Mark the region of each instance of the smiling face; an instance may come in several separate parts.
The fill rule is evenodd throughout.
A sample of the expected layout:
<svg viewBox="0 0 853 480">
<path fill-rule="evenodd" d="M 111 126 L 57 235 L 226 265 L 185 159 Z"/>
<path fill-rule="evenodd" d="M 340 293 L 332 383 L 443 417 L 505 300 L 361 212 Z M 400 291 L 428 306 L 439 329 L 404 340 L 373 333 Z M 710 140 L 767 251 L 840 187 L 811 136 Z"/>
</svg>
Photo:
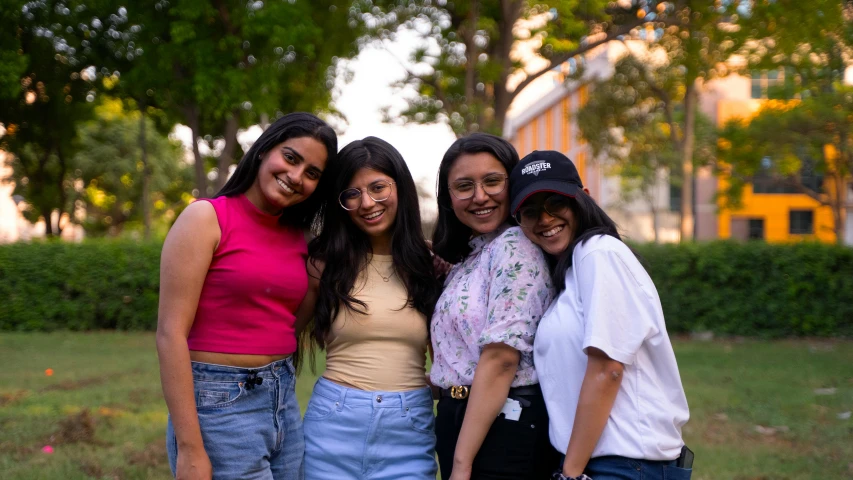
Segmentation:
<svg viewBox="0 0 853 480">
<path fill-rule="evenodd" d="M 297 204 L 307 199 L 315 190 L 325 167 L 328 156 L 326 148 L 322 143 L 311 137 L 290 138 L 264 154 L 254 185 L 245 193 L 250 201 L 263 211 L 276 215 L 283 209 Z"/>
<path fill-rule="evenodd" d="M 551 255 L 558 256 L 567 248 L 574 238 L 574 231 L 576 227 L 574 213 L 569 207 L 568 198 L 558 194 L 547 192 L 540 192 L 528 198 L 519 208 L 519 212 L 530 219 L 537 217 L 534 224 L 522 221 L 522 230 L 527 238 Z M 533 215 L 534 211 L 539 215 Z"/>
<path fill-rule="evenodd" d="M 354 193 L 355 189 L 359 190 L 361 204 L 352 210 L 348 210 L 348 214 L 355 225 L 369 236 L 374 237 L 390 237 L 397 215 L 398 199 L 396 185 L 393 178 L 379 171 L 367 168 L 361 168 L 355 174 L 347 185 L 348 193 Z M 387 196 L 384 201 L 377 201 L 373 198 L 381 199 Z M 351 196 L 350 201 L 356 200 Z"/>
<path fill-rule="evenodd" d="M 448 185 L 451 192 L 458 186 L 470 187 L 470 183 L 474 182 L 473 189 L 473 197 L 461 201 L 452 192 L 450 196 L 454 213 L 461 222 L 472 229 L 475 235 L 489 233 L 495 230 L 506 221 L 509 215 L 509 189 L 506 182 L 507 172 L 502 163 L 490 153 L 483 152 L 471 154 L 463 154 L 458 157 L 449 170 L 448 179 Z M 489 185 L 498 178 L 503 178 L 505 182 L 503 190 L 492 195 L 487 194 L 485 190 L 496 190 Z"/>
</svg>

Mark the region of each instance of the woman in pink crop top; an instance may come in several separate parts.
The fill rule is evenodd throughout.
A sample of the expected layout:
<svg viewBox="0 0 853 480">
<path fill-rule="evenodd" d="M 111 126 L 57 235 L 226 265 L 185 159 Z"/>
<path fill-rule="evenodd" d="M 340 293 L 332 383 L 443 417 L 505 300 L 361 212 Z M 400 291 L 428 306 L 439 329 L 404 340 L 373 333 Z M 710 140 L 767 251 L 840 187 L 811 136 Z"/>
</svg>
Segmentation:
<svg viewBox="0 0 853 480">
<path fill-rule="evenodd" d="M 216 197 L 193 203 L 180 215 L 166 238 L 161 257 L 161 280 L 157 340 L 162 385 L 169 412 L 167 447 L 172 472 L 179 478 L 302 480 L 304 443 L 291 356 L 296 349 L 296 316 L 307 290 L 305 230 L 312 226 L 329 185 L 323 170 L 334 167 L 338 143 L 334 131 L 320 119 L 308 113 L 295 113 L 283 116 L 263 132 L 238 165 L 233 175 Z"/>
<path fill-rule="evenodd" d="M 306 447 L 305 473 L 308 480 L 385 478 L 389 479 L 434 480 L 437 473 L 432 394 L 426 383 L 425 363 L 428 340 L 428 323 L 441 287 L 434 277 L 432 256 L 422 235 L 417 189 L 401 154 L 388 143 L 374 136 L 349 143 L 340 153 L 339 168 L 329 171 L 335 192 L 323 210 L 323 231 L 310 244 L 309 274 L 311 282 L 307 299 L 317 295 L 313 326 L 305 332 L 327 353 L 326 370 L 316 384 L 304 418 Z"/>
</svg>

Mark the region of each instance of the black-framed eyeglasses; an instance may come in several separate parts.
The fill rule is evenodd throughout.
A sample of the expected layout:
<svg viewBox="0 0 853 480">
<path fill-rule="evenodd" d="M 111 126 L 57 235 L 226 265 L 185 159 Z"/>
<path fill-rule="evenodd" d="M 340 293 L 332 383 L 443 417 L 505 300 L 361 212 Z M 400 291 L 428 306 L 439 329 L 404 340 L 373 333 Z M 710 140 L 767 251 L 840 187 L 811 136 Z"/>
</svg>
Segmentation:
<svg viewBox="0 0 853 480">
<path fill-rule="evenodd" d="M 563 216 L 569 208 L 569 197 L 558 194 L 552 194 L 542 202 L 524 205 L 514 213 L 514 218 L 521 227 L 525 229 L 531 229 L 536 226 L 540 219 L 543 211 L 552 217 Z"/>
<path fill-rule="evenodd" d="M 452 183 L 449 189 L 451 194 L 459 200 L 467 200 L 471 198 L 475 195 L 478 184 L 488 196 L 492 196 L 497 195 L 504 191 L 508 182 L 508 175 L 504 174 L 490 174 L 483 178 L 479 183 L 471 180 L 462 180 Z"/>
<path fill-rule="evenodd" d="M 345 210 L 350 211 L 358 209 L 361 205 L 364 191 L 374 202 L 382 202 L 387 200 L 390 196 L 393 190 L 393 186 L 395 182 L 378 181 L 371 184 L 364 189 L 354 188 L 347 189 L 342 191 L 339 196 L 339 203 Z"/>
</svg>

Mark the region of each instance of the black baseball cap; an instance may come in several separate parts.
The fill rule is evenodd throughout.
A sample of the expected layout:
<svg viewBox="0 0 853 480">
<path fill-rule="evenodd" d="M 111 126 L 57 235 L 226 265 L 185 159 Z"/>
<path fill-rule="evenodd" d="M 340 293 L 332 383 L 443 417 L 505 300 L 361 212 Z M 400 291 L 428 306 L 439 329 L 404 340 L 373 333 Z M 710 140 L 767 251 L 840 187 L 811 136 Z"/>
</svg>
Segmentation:
<svg viewBox="0 0 853 480">
<path fill-rule="evenodd" d="M 522 159 L 513 169 L 510 176 L 511 204 L 510 210 L 514 215 L 522 203 L 532 195 L 543 191 L 557 193 L 571 197 L 575 196 L 584 189 L 579 173 L 571 160 L 560 152 L 549 150 L 547 151 L 533 151 Z"/>
</svg>

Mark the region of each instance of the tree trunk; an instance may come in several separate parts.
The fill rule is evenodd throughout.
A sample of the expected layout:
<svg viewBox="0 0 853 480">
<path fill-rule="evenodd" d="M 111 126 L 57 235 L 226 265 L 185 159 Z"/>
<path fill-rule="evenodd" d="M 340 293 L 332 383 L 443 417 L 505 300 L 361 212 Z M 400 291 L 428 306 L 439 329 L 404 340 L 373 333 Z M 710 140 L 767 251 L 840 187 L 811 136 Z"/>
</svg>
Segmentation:
<svg viewBox="0 0 853 480">
<path fill-rule="evenodd" d="M 521 15 L 523 4 L 520 0 L 501 0 L 502 15 L 498 22 L 498 38 L 493 58 L 497 58 L 502 62 L 502 66 L 499 78 L 494 87 L 494 106 L 493 127 L 480 129 L 484 131 L 491 131 L 496 134 L 502 133 L 506 119 L 507 113 L 514 97 L 512 92 L 508 91 L 507 81 L 512 68 L 512 61 L 510 53 L 515 39 L 512 32 L 514 27 Z"/>
<path fill-rule="evenodd" d="M 238 145 L 237 136 L 239 124 L 239 111 L 234 110 L 227 119 L 224 132 L 224 137 L 225 143 L 223 148 L 219 155 L 217 163 L 218 167 L 218 174 L 216 184 L 216 190 L 219 191 L 225 184 L 227 180 L 229 167 L 234 163 L 234 154 Z"/>
<path fill-rule="evenodd" d="M 52 224 L 52 208 L 48 207 L 41 207 L 41 213 L 44 219 L 45 225 L 45 237 L 52 237 L 54 234 Z"/>
<path fill-rule="evenodd" d="M 469 9 L 464 28 L 461 32 L 466 49 L 465 53 L 466 61 L 464 88 L 466 105 L 470 108 L 475 108 L 476 82 L 477 50 L 475 41 L 475 37 L 479 20 L 479 1 L 475 0 L 470 3 Z M 479 122 L 481 119 L 482 112 L 472 112 L 469 110 L 466 115 L 468 118 L 467 124 L 469 133 L 476 130 L 472 128 L 475 122 Z M 476 113 L 476 117 L 471 117 L 472 113 Z M 483 129 L 482 125 L 477 129 Z"/>
<path fill-rule="evenodd" d="M 188 125 L 192 132 L 192 149 L 195 163 L 194 168 L 196 183 L 196 188 L 198 191 L 197 198 L 204 198 L 208 196 L 206 170 L 204 164 L 204 160 L 200 153 L 198 142 L 201 135 L 200 128 L 200 121 L 198 108 L 194 105 L 187 105 L 184 109 Z"/>
<path fill-rule="evenodd" d="M 141 161 L 143 166 L 142 175 L 142 210 L 144 230 L 144 239 L 147 240 L 151 238 L 151 223 L 150 200 L 150 185 L 151 175 L 150 166 L 148 160 L 146 140 L 146 126 L 145 105 L 140 103 L 139 145 L 141 154 Z"/>
<path fill-rule="evenodd" d="M 655 202 L 654 193 L 652 193 L 652 197 L 649 201 L 649 204 L 652 217 L 653 236 L 653 240 L 655 244 L 659 243 L 659 214 L 658 209 Z"/>
<path fill-rule="evenodd" d="M 687 82 L 684 101 L 684 122 L 683 137 L 681 147 L 682 179 L 681 222 L 681 241 L 692 241 L 695 236 L 694 201 L 694 178 L 693 155 L 695 140 L 695 128 L 696 110 L 698 101 L 695 80 Z"/>
<path fill-rule="evenodd" d="M 63 229 L 61 222 L 62 217 L 65 211 L 64 209 L 67 201 L 67 196 L 65 186 L 65 182 L 67 171 L 67 167 L 64 154 L 59 146 L 56 150 L 57 159 L 59 164 L 60 172 L 57 181 L 59 199 L 57 222 L 55 231 L 57 236 L 61 236 Z"/>
<path fill-rule="evenodd" d="M 846 188 L 843 176 L 837 170 L 832 173 L 831 177 L 833 182 L 833 194 L 831 200 L 831 207 L 833 215 L 834 225 L 834 231 L 836 235 L 836 243 L 839 245 L 845 245 L 846 215 L 845 207 L 846 201 Z M 840 162 L 841 158 L 836 158 L 835 161 Z"/>
</svg>

